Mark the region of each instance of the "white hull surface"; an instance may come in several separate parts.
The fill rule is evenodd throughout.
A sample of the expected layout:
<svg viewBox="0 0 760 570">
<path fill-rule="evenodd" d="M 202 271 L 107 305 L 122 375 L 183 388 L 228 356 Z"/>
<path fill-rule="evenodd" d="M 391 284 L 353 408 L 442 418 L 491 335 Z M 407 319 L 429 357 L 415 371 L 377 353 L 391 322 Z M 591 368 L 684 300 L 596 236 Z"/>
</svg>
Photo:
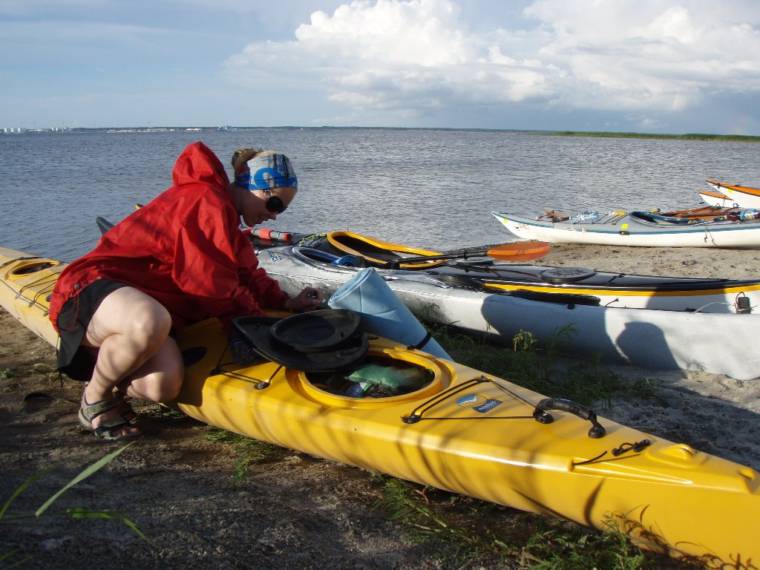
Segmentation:
<svg viewBox="0 0 760 570">
<path fill-rule="evenodd" d="M 614 213 L 602 216 L 597 222 L 582 222 L 538 220 L 511 214 L 493 212 L 494 217 L 502 223 L 507 230 L 519 238 L 557 243 L 565 243 L 624 246 L 746 248 L 760 248 L 760 223 L 756 220 L 744 222 L 703 222 L 679 225 L 663 224 L 648 222 L 629 213 Z"/>
<path fill-rule="evenodd" d="M 508 345 L 519 331 L 530 331 L 543 343 L 556 340 L 577 355 L 598 355 L 609 361 L 624 362 L 648 368 L 698 370 L 726 375 L 745 380 L 760 376 L 760 354 L 755 341 L 760 335 L 760 314 L 710 314 L 639 309 L 628 309 L 530 300 L 513 296 L 451 287 L 429 275 L 402 275 L 396 271 L 380 272 L 392 290 L 413 310 L 434 321 L 471 331 L 492 334 Z M 260 264 L 291 296 L 309 284 L 328 294 L 354 276 L 357 269 L 327 265 L 294 254 L 291 247 L 267 249 L 259 253 Z"/>
<path fill-rule="evenodd" d="M 760 189 L 738 185 L 727 184 L 711 179 L 706 181 L 715 191 L 724 195 L 732 202 L 743 208 L 751 208 L 760 209 Z"/>
</svg>

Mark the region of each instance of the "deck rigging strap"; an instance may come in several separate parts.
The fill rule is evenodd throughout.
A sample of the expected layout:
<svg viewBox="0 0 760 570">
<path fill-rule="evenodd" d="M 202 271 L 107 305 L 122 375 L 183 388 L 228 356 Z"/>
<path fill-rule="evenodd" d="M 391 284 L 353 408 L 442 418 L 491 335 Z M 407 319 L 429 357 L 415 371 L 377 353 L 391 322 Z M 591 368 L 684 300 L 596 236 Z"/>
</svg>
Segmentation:
<svg viewBox="0 0 760 570">
<path fill-rule="evenodd" d="M 34 304 L 45 310 L 47 313 L 47 309 L 39 301 L 40 297 L 45 296 L 53 291 L 58 277 L 57 275 L 48 275 L 42 277 L 35 281 L 29 283 L 20 288 L 17 295 L 20 297 L 24 294 L 25 290 L 36 286 L 44 284 L 46 280 L 49 280 L 48 286 L 36 292 L 33 297 L 29 301 L 30 305 Z"/>
<path fill-rule="evenodd" d="M 490 378 L 482 375 L 479 377 L 473 378 L 448 388 L 430 398 L 413 409 L 411 413 L 401 418 L 404 423 L 411 424 L 424 420 L 471 420 L 494 419 L 532 419 L 533 415 L 527 416 L 485 416 L 466 418 L 438 417 L 423 417 L 429 410 L 445 401 L 453 396 L 482 383 L 491 383 L 498 389 L 506 393 L 512 397 L 528 405 L 533 406 L 531 402 Z"/>
<path fill-rule="evenodd" d="M 233 361 L 222 362 L 228 352 L 233 353 L 228 342 L 227 345 L 217 361 L 216 366 L 211 370 L 211 374 L 221 374 L 231 378 L 241 380 L 255 384 L 256 390 L 262 390 L 268 388 L 272 383 L 277 374 L 285 367 L 280 363 L 271 375 L 265 380 L 244 374 L 235 370 L 230 371 L 224 370 L 224 366 L 235 365 L 240 365 L 233 357 Z"/>
<path fill-rule="evenodd" d="M 510 419 L 532 419 L 543 424 L 553 423 L 554 419 L 548 410 L 556 410 L 570 413 L 590 422 L 593 426 L 589 429 L 588 436 L 593 439 L 601 438 L 606 435 L 606 430 L 598 421 L 595 412 L 588 407 L 568 399 L 554 398 L 544 398 L 537 404 L 533 404 L 518 394 L 492 379 L 482 375 L 479 377 L 470 379 L 462 383 L 448 388 L 414 408 L 411 413 L 401 418 L 404 423 L 413 424 L 423 420 L 477 420 Z M 535 406 L 532 414 L 528 416 L 484 416 L 462 417 L 423 417 L 429 410 L 455 395 L 482 383 L 491 383 L 499 390 L 530 406 Z"/>
</svg>

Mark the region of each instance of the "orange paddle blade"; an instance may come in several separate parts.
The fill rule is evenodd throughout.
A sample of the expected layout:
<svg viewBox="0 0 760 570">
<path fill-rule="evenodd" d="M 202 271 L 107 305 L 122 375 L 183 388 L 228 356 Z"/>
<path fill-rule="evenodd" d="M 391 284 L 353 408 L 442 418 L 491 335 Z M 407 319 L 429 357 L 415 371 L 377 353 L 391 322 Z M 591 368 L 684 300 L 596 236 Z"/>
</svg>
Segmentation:
<svg viewBox="0 0 760 570">
<path fill-rule="evenodd" d="M 526 261 L 540 258 L 550 253 L 551 247 L 549 243 L 538 241 L 519 241 L 511 243 L 495 246 L 487 250 L 486 255 L 496 259 L 511 261 Z"/>
</svg>

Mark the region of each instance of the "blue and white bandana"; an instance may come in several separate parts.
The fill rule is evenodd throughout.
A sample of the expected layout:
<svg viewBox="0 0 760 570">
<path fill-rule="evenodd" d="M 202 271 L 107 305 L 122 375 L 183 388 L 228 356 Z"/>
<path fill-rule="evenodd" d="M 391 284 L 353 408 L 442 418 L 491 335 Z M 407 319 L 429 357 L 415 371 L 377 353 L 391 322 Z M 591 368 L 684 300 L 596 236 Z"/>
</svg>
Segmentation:
<svg viewBox="0 0 760 570">
<path fill-rule="evenodd" d="M 235 184 L 251 191 L 260 190 L 270 190 L 278 188 L 289 187 L 298 188 L 297 177 L 287 156 L 273 151 L 263 151 L 246 162 L 248 169 L 236 175 Z"/>
</svg>

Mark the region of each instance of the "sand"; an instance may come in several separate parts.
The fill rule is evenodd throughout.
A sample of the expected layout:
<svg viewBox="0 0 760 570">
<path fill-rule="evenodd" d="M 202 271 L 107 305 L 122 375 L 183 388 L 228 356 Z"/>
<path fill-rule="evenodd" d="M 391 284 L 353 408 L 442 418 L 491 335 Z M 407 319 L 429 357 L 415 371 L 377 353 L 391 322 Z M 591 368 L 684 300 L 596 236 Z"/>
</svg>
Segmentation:
<svg viewBox="0 0 760 570">
<path fill-rule="evenodd" d="M 273 458 L 250 466 L 248 475 L 240 481 L 234 477 L 235 449 L 206 439 L 209 428 L 186 418 L 163 413 L 155 406 L 145 406 L 147 435 L 105 470 L 67 493 L 53 509 L 55 516 L 23 520 L 1 527 L 0 555 L 16 548 L 15 559 L 30 557 L 22 567 L 79 568 L 95 566 L 161 568 L 179 567 L 222 568 L 292 566 L 303 568 L 436 568 L 447 565 L 436 558 L 441 548 L 419 543 L 377 507 L 384 480 L 364 471 L 285 450 Z M 76 418 L 81 385 L 68 379 L 60 380 L 53 370 L 54 351 L 0 309 L 0 504 L 29 476 L 46 468 L 50 471 L 21 495 L 9 512 L 31 512 L 82 468 L 119 445 L 101 443 L 79 429 Z M 600 416 L 760 469 L 760 381 L 739 381 L 723 376 L 692 372 L 660 372 L 616 365 L 612 370 L 631 383 L 647 377 L 655 387 L 655 398 L 625 398 L 595 405 Z M 583 246 L 558 246 L 540 263 L 650 274 L 739 278 L 755 277 L 760 260 L 760 252 L 722 250 L 618 248 Z M 62 508 L 76 506 L 120 512 L 136 521 L 153 542 L 152 548 L 119 523 L 104 521 L 62 521 Z M 488 529 L 508 525 L 524 515 L 499 507 L 477 517 Z M 452 498 L 442 493 L 432 499 L 441 508 L 451 508 Z M 477 509 L 480 502 L 463 498 L 455 509 Z M 490 565 L 488 558 L 475 564 Z"/>
</svg>

